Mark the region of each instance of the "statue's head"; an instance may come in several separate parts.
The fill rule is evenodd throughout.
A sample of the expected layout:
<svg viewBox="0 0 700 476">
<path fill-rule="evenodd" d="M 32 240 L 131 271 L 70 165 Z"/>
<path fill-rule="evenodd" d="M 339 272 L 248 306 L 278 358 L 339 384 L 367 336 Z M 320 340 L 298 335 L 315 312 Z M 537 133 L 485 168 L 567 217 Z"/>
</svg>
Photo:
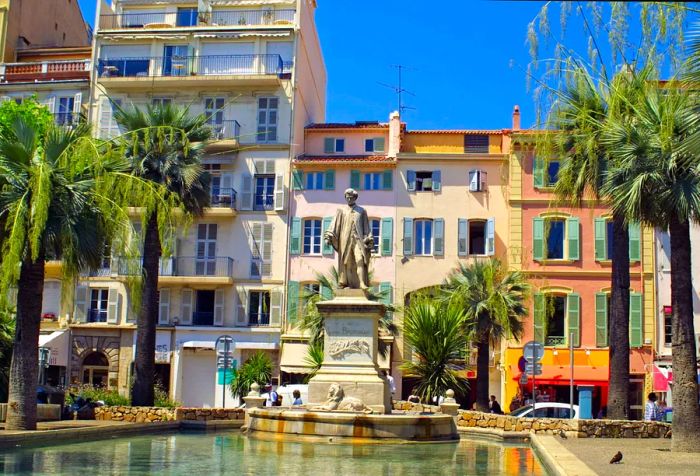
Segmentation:
<svg viewBox="0 0 700 476">
<path fill-rule="evenodd" d="M 341 401 L 344 396 L 344 392 L 341 386 L 336 383 L 334 383 L 329 386 L 327 397 L 328 401 Z"/>
<path fill-rule="evenodd" d="M 353 206 L 356 202 L 358 197 L 358 192 L 352 188 L 347 188 L 349 189 L 346 189 L 344 194 L 346 201 L 347 202 L 349 206 Z"/>
</svg>

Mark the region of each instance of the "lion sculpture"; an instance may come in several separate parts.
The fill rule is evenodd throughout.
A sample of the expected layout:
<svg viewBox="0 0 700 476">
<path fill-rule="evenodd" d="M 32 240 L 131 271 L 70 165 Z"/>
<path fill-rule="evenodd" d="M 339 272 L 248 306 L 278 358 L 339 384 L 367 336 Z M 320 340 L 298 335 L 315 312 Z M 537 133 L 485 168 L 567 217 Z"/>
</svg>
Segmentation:
<svg viewBox="0 0 700 476">
<path fill-rule="evenodd" d="M 313 408 L 313 410 L 330 411 L 339 411 L 372 413 L 372 410 L 363 403 L 360 399 L 352 397 L 345 397 L 343 387 L 336 383 L 330 385 L 327 396 L 327 401 L 323 405 Z"/>
</svg>

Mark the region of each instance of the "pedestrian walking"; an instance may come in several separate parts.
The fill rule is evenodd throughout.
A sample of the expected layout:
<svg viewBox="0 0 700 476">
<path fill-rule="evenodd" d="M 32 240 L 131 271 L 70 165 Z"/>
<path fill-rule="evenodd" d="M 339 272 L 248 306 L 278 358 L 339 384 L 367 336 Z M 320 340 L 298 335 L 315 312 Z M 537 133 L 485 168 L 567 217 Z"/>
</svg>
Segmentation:
<svg viewBox="0 0 700 476">
<path fill-rule="evenodd" d="M 657 404 L 657 396 L 654 392 L 648 393 L 648 399 L 645 406 L 644 417 L 644 421 L 661 421 L 661 413 Z"/>
</svg>

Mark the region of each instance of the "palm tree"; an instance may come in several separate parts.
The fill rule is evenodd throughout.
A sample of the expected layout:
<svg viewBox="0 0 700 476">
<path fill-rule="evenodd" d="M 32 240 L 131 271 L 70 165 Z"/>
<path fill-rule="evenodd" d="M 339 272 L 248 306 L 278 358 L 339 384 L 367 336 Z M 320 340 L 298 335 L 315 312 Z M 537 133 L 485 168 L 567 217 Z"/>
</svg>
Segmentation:
<svg viewBox="0 0 700 476">
<path fill-rule="evenodd" d="M 523 331 L 522 319 L 527 315 L 528 311 L 524 304 L 530 288 L 523 274 L 517 271 L 507 271 L 498 259 L 490 259 L 486 261 L 478 261 L 468 265 L 461 262 L 447 278 L 443 286 L 443 291 L 445 300 L 456 305 L 463 310 L 469 325 L 470 340 L 477 344 L 477 384 L 476 409 L 482 411 L 488 411 L 489 391 L 489 358 L 491 350 L 500 344 L 503 339 L 520 339 Z"/>
<path fill-rule="evenodd" d="M 610 121 L 603 139 L 615 162 L 606 191 L 612 199 L 612 208 L 627 218 L 669 231 L 671 246 L 672 347 L 674 378 L 673 395 L 674 409 L 672 450 L 690 452 L 700 449 L 700 408 L 698 401 L 697 364 L 693 317 L 690 224 L 700 218 L 700 150 L 697 146 L 700 142 L 700 118 L 697 113 L 698 101 L 686 91 L 679 88 L 660 89 L 656 82 L 648 82 L 638 95 L 628 99 L 634 112 L 635 121 Z"/>
<path fill-rule="evenodd" d="M 625 98 L 636 93 L 646 79 L 647 74 L 629 75 L 626 71 L 619 74 L 609 84 L 604 81 L 597 83 L 585 67 L 576 67 L 572 72 L 568 86 L 559 96 L 553 107 L 549 125 L 554 129 L 554 149 L 562 159 L 555 193 L 560 201 L 573 207 L 581 207 L 585 199 L 599 200 L 608 198 L 602 196 L 601 189 L 608 177 L 607 171 L 610 163 L 610 154 L 601 140 L 607 119 L 617 117 L 624 120 L 629 117 Z M 630 363 L 629 328 L 630 261 L 628 245 L 629 239 L 627 222 L 622 212 L 613 212 L 612 248 L 611 305 L 609 324 L 610 378 L 608 401 L 608 417 L 615 419 L 627 419 L 629 415 L 629 367 Z"/>
<path fill-rule="evenodd" d="M 20 115 L 0 137 L 0 173 L 3 183 L 0 193 L 0 216 L 8 224 L 2 245 L 2 261 L 0 265 L 0 295 L 5 296 L 10 287 L 17 287 L 16 320 L 14 347 L 9 378 L 9 400 L 6 429 L 32 430 L 36 428 L 36 390 L 38 367 L 38 343 L 41 314 L 45 259 L 50 255 L 61 259 L 64 277 L 76 276 L 80 269 L 98 266 L 107 236 L 119 226 L 125 231 L 126 215 L 112 199 L 121 171 L 127 170 L 127 164 L 116 154 L 106 154 L 90 137 L 89 127 L 81 126 L 71 129 L 50 126 L 44 133 Z"/>
<path fill-rule="evenodd" d="M 449 389 L 463 393 L 468 387 L 468 381 L 458 373 L 464 369 L 464 358 L 468 342 L 468 321 L 465 309 L 456 303 L 427 296 L 414 296 L 403 314 L 403 332 L 406 343 L 412 347 L 414 358 L 403 363 L 401 367 L 405 375 L 417 378 L 419 384 L 412 390 L 424 401 L 432 401 L 432 397 L 441 396 Z"/>
<path fill-rule="evenodd" d="M 12 355 L 12 347 L 15 330 L 15 312 L 7 304 L 0 306 L 0 402 L 6 402 L 8 397 L 9 373 Z"/>
<path fill-rule="evenodd" d="M 166 105 L 161 107 L 153 107 L 124 109 L 116 106 L 115 120 L 126 133 L 119 138 L 126 156 L 130 162 L 132 175 L 158 185 L 164 191 L 158 205 L 145 206 L 142 220 L 144 224 L 141 303 L 137 319 L 137 334 L 132 401 L 133 405 L 152 406 L 154 401 L 155 344 L 158 309 L 158 278 L 164 241 L 168 241 L 174 233 L 174 226 L 171 220 L 173 207 L 180 207 L 189 215 L 201 215 L 209 202 L 209 176 L 202 170 L 201 159 L 206 143 L 212 135 L 204 115 L 190 115 L 188 108 Z"/>
</svg>

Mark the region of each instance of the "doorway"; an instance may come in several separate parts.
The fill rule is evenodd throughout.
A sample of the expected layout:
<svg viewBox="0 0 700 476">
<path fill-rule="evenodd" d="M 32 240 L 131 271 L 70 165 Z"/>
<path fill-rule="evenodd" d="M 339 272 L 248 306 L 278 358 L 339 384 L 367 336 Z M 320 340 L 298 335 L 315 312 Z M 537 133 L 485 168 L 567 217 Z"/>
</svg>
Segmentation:
<svg viewBox="0 0 700 476">
<path fill-rule="evenodd" d="M 214 312 L 215 290 L 198 290 L 196 293 L 196 309 L 193 315 L 193 325 L 209 326 L 213 326 Z"/>
<path fill-rule="evenodd" d="M 96 387 L 108 388 L 109 361 L 103 353 L 99 352 L 92 352 L 84 358 L 82 365 L 82 383 Z"/>
</svg>

